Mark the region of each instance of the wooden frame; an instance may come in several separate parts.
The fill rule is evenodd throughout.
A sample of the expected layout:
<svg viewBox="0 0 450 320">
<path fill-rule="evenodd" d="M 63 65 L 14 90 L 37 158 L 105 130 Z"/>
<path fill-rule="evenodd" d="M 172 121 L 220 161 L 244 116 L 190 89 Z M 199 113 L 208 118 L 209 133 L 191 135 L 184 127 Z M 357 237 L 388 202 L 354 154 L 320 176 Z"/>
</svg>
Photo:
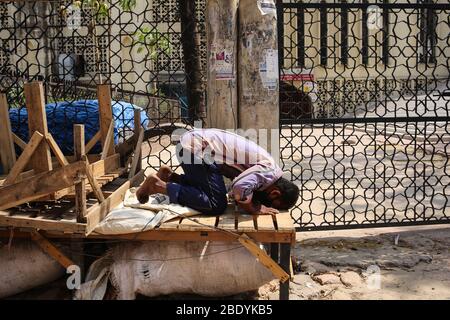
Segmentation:
<svg viewBox="0 0 450 320">
<path fill-rule="evenodd" d="M 4 172 L 9 172 L 15 164 L 16 160 L 16 156 L 14 147 L 14 143 L 9 116 L 8 106 L 6 94 L 1 93 L 0 96 L 0 159 L 2 167 Z"/>
<path fill-rule="evenodd" d="M 105 212 L 123 196 L 125 187 L 121 186 L 118 191 L 104 193 L 101 188 L 105 183 L 113 181 L 125 172 L 126 168 L 120 168 L 120 155 L 115 152 L 114 141 L 114 125 L 111 104 L 111 89 L 109 84 L 100 84 L 97 89 L 99 104 L 99 117 L 100 129 L 89 142 L 85 145 L 84 125 L 74 125 L 74 156 L 66 157 L 62 152 L 52 135 L 48 132 L 43 85 L 41 82 L 31 82 L 24 85 L 26 105 L 28 109 L 30 140 L 27 144 L 11 132 L 10 126 L 1 126 L 2 130 L 9 135 L 0 136 L 0 146 L 8 145 L 9 152 L 7 169 L 9 173 L 4 179 L 0 179 L 0 224 L 9 223 L 13 226 L 31 225 L 45 229 L 50 228 L 85 232 L 86 226 L 81 228 L 82 222 L 88 222 L 89 228 L 94 228 L 94 221 L 98 222 L 107 214 Z M 40 219 L 40 221 L 26 221 L 26 218 L 8 215 L 4 210 L 32 201 L 44 201 L 60 199 L 64 197 L 75 199 L 75 209 L 78 224 L 71 222 L 71 227 L 63 226 L 66 222 L 56 223 L 47 219 Z M 0 96 L 0 120 L 9 121 L 9 115 L 5 96 Z M 102 141 L 103 151 L 101 155 L 86 155 L 98 141 Z M 133 173 L 128 175 L 130 180 L 123 185 L 134 183 L 143 177 L 142 173 L 135 175 L 136 169 L 140 168 L 136 164 L 133 168 Z M 17 159 L 12 160 L 12 151 L 15 143 L 23 149 L 21 156 Z M 87 200 L 87 195 L 92 192 L 96 196 L 97 204 L 90 204 L 90 212 L 86 206 Z M 29 164 L 32 170 L 24 171 Z M 88 159 L 94 160 L 91 164 Z M 51 153 L 55 154 L 53 159 Z"/>
</svg>

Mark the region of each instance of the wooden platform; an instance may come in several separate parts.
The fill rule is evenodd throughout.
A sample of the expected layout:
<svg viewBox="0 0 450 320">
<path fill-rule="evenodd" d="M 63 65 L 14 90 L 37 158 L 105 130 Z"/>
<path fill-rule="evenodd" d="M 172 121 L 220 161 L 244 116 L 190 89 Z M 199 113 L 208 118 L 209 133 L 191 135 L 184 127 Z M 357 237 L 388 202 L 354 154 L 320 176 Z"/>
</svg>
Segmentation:
<svg viewBox="0 0 450 320">
<path fill-rule="evenodd" d="M 230 206 L 226 213 L 220 216 L 215 217 L 203 216 L 196 216 L 188 218 L 178 218 L 164 223 L 158 228 L 135 234 L 113 235 L 115 236 L 93 234 L 88 237 L 93 238 L 99 238 L 106 239 L 110 238 L 119 239 L 144 240 L 167 240 L 194 241 L 236 241 L 236 234 L 240 235 L 244 233 L 256 241 L 267 243 L 295 243 L 295 227 L 289 212 L 283 212 L 275 216 L 261 215 L 244 215 L 240 213 L 234 212 L 234 207 Z"/>
<path fill-rule="evenodd" d="M 4 211 L 0 211 L 0 227 L 17 228 L 30 228 L 61 235 L 62 234 L 84 236 L 95 227 L 95 226 L 107 213 L 96 214 L 100 216 L 93 221 L 92 216 L 92 212 L 101 210 L 101 205 L 90 189 L 87 190 L 86 205 L 87 203 L 87 223 L 78 223 L 76 219 L 75 204 L 73 200 L 75 191 L 73 187 L 66 190 L 62 190 L 64 197 L 53 200 L 33 202 L 32 204 L 26 204 L 9 209 Z M 117 205 L 123 200 L 123 196 L 130 186 L 134 181 L 128 179 L 126 170 L 123 168 L 119 168 L 97 178 L 98 183 L 101 187 L 108 209 Z M 143 178 L 142 174 L 134 179 L 137 181 Z"/>
</svg>

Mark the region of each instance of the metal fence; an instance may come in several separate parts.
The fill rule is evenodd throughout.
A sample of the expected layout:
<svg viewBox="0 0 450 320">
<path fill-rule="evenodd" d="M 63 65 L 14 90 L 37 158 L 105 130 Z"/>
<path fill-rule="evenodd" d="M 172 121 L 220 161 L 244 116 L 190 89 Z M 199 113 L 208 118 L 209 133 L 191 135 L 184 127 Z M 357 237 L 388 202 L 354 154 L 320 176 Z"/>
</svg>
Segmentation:
<svg viewBox="0 0 450 320">
<path fill-rule="evenodd" d="M 281 80 L 280 87 L 289 89 L 280 95 L 281 107 L 281 143 L 282 164 L 301 188 L 300 200 L 292 214 L 300 230 L 318 230 L 323 229 L 439 223 L 450 222 L 450 78 L 450 4 L 428 0 L 418 1 L 380 1 L 375 4 L 368 1 L 278 1 L 279 37 Z"/>
<path fill-rule="evenodd" d="M 17 0 L 5 1 L 1 0 L 0 8 L 0 91 L 6 93 L 10 108 L 23 108 L 25 104 L 23 93 L 23 82 L 39 80 L 44 82 L 47 103 L 59 103 L 63 101 L 71 102 L 96 98 L 96 85 L 100 83 L 111 83 L 112 95 L 117 104 L 128 102 L 145 109 L 148 117 L 147 127 L 155 129 L 168 124 L 190 124 L 197 112 L 188 109 L 188 94 L 186 86 L 191 74 L 185 72 L 185 61 L 181 38 L 186 32 L 200 40 L 200 64 L 204 71 L 206 55 L 204 20 L 205 1 L 195 1 L 195 29 L 188 24 L 181 24 L 180 3 L 188 3 L 184 0 L 162 0 L 144 1 L 122 0 Z M 155 135 L 142 146 L 149 167 L 157 167 L 162 163 L 172 164 L 169 154 L 171 146 L 167 135 Z M 117 113 L 115 118 L 125 124 L 118 130 L 119 139 L 126 138 L 134 128 L 133 119 Z M 19 119 L 11 129 L 20 135 L 19 128 L 25 119 Z M 54 121 L 51 112 L 48 116 L 49 125 Z"/>
</svg>

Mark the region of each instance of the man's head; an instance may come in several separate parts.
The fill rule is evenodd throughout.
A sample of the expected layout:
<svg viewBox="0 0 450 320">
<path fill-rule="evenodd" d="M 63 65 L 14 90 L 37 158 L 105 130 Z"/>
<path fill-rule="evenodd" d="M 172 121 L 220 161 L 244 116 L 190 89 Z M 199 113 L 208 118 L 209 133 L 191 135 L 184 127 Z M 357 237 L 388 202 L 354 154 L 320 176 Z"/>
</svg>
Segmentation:
<svg viewBox="0 0 450 320">
<path fill-rule="evenodd" d="M 287 210 L 293 207 L 296 203 L 298 199 L 299 195 L 299 188 L 295 184 L 288 180 L 284 178 L 280 178 L 273 184 L 263 191 L 258 191 L 254 192 L 253 199 L 258 202 L 267 207 L 271 207 L 280 210 Z"/>
</svg>

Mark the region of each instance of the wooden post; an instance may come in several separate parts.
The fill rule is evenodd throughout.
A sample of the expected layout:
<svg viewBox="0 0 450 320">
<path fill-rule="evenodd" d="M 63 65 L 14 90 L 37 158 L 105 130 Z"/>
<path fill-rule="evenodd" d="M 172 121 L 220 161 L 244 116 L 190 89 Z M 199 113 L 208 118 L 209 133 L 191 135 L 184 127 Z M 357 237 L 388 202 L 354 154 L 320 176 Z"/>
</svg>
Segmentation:
<svg viewBox="0 0 450 320">
<path fill-rule="evenodd" d="M 138 144 L 141 131 L 144 131 L 141 124 L 141 110 L 139 109 L 135 109 L 134 112 L 134 135 L 137 142 Z M 135 171 L 135 172 L 139 172 L 142 168 L 142 159 L 141 161 L 142 154 L 142 150 L 140 147 L 139 156 L 140 161 L 138 161 Z M 142 144 L 143 139 L 142 137 L 141 144 Z"/>
<path fill-rule="evenodd" d="M 81 180 L 75 184 L 75 207 L 77 218 L 77 222 L 86 222 L 86 217 L 85 219 L 87 209 L 86 204 L 86 184 L 85 180 L 86 176 L 83 174 L 79 174 L 78 178 Z M 84 125 L 76 124 L 75 123 L 73 133 L 74 131 L 74 153 L 75 161 L 80 161 L 85 154 L 85 136 Z"/>
<path fill-rule="evenodd" d="M 186 77 L 186 83 L 187 97 L 189 109 L 189 120 L 196 120 L 205 116 L 205 107 L 202 75 L 200 55 L 200 39 L 196 19 L 195 4 L 195 0 L 178 0 L 181 24 L 181 41 L 183 50 L 184 62 Z"/>
<path fill-rule="evenodd" d="M 238 129 L 238 107 L 236 74 L 237 64 L 237 24 L 238 0 L 208 0 L 206 3 L 206 17 L 208 58 L 207 63 L 207 104 L 208 126 L 213 128 L 226 129 Z"/>
<path fill-rule="evenodd" d="M 11 170 L 14 165 L 16 158 L 12 133 L 10 121 L 9 114 L 7 99 L 6 94 L 1 93 L 0 96 L 0 156 L 1 164 L 3 169 L 3 173 L 7 173 Z"/>
<path fill-rule="evenodd" d="M 44 91 L 42 82 L 24 83 L 24 92 L 28 116 L 29 136 L 31 137 L 35 131 L 39 131 L 45 137 L 47 136 L 48 132 L 47 120 L 45 106 Z M 52 160 L 49 146 L 47 143 L 43 143 L 38 146 L 31 159 L 31 165 L 35 172 L 36 173 L 44 172 L 52 170 Z"/>
<path fill-rule="evenodd" d="M 291 244 L 287 243 L 281 243 L 280 246 L 280 265 L 287 274 L 290 274 L 290 270 L 291 248 Z M 289 288 L 290 280 L 288 280 L 284 282 L 280 282 L 280 300 L 289 300 Z"/>
<path fill-rule="evenodd" d="M 111 100 L 111 89 L 109 84 L 99 84 L 97 87 L 97 94 L 99 106 L 99 117 L 101 137 L 101 141 L 103 149 L 107 148 L 108 151 L 106 156 L 112 155 L 114 152 L 114 139 L 107 141 L 107 137 L 110 125 L 113 121 L 112 109 Z M 106 147 L 107 142 L 109 145 Z"/>
</svg>

